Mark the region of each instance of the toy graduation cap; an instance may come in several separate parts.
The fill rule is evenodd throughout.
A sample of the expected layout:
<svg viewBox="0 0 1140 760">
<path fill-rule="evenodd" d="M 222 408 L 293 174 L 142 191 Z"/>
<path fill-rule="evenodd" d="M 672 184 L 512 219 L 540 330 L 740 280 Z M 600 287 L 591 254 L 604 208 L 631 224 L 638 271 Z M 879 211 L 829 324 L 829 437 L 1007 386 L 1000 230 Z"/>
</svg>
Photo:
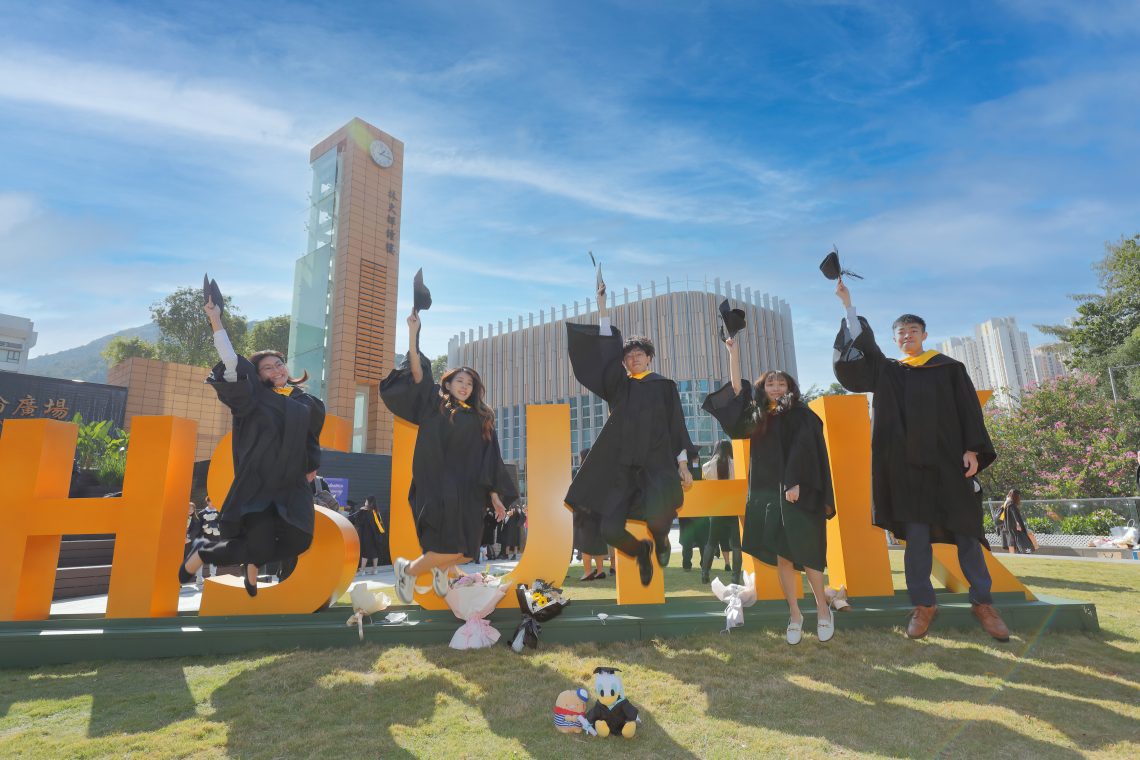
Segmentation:
<svg viewBox="0 0 1140 760">
<path fill-rule="evenodd" d="M 604 295 L 606 291 L 606 286 L 602 274 L 600 265 L 596 260 L 591 251 L 589 253 L 590 259 L 596 270 L 596 292 Z"/>
<path fill-rule="evenodd" d="M 828 280 L 836 280 L 845 275 L 859 279 L 863 279 L 861 276 L 849 270 L 841 268 L 839 260 L 837 248 L 833 245 L 832 251 L 828 254 L 820 265 L 820 270 Z"/>
<path fill-rule="evenodd" d="M 621 671 L 619 669 L 611 667 L 604 667 L 600 666 L 595 668 L 594 674 L 613 674 Z"/>
<path fill-rule="evenodd" d="M 206 273 L 203 279 L 203 304 L 207 303 L 211 301 L 223 311 L 225 307 L 224 299 L 216 280 L 210 279 Z"/>
<path fill-rule="evenodd" d="M 746 327 L 746 316 L 744 310 L 731 308 L 729 300 L 725 299 L 719 306 L 719 313 L 724 326 L 719 328 L 720 336 L 722 341 L 726 341 L 725 332 L 727 329 L 727 338 L 733 338 L 738 333 Z"/>
<path fill-rule="evenodd" d="M 424 285 L 422 268 L 417 271 L 414 277 L 413 284 L 413 311 L 417 313 L 422 310 L 429 310 L 432 303 L 432 299 L 429 289 Z"/>
</svg>

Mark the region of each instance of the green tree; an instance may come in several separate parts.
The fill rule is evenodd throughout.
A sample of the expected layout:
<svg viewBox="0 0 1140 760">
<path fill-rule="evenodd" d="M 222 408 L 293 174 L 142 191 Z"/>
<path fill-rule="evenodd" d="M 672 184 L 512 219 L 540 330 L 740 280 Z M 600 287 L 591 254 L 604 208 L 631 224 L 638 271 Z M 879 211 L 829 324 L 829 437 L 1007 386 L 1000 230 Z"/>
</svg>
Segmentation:
<svg viewBox="0 0 1140 760">
<path fill-rule="evenodd" d="M 246 335 L 244 353 L 248 355 L 263 350 L 276 350 L 286 355 L 288 349 L 290 322 L 290 315 L 286 314 L 265 319 L 257 322 L 251 327 Z"/>
<path fill-rule="evenodd" d="M 1024 392 L 1017 407 L 1012 409 L 995 408 L 987 411 L 987 424 L 998 455 L 997 461 L 982 473 L 981 481 L 992 498 L 1001 498 L 1010 488 L 1019 488 L 1024 498 L 1085 498 L 1133 495 L 1136 461 L 1133 454 L 1140 431 L 1140 422 L 1132 406 L 1106 397 L 1096 377 L 1081 372 L 1041 384 Z"/>
<path fill-rule="evenodd" d="M 100 353 L 107 362 L 108 368 L 114 367 L 126 359 L 137 357 L 148 358 L 157 358 L 157 345 L 137 337 L 125 338 L 120 336 L 112 339 Z"/>
<path fill-rule="evenodd" d="M 157 343 L 157 358 L 167 361 L 198 366 L 209 367 L 218 361 L 208 320 L 202 308 L 203 302 L 200 288 L 184 286 L 150 308 L 153 320 L 159 327 L 161 335 Z M 230 297 L 226 297 L 225 309 L 222 320 L 232 344 L 239 350 L 243 347 L 247 328 L 247 321 L 234 306 Z"/>
<path fill-rule="evenodd" d="M 446 354 L 436 357 L 431 363 L 432 373 L 434 381 L 438 383 L 448 368 L 448 358 Z"/>
<path fill-rule="evenodd" d="M 1109 366 L 1119 366 L 1128 357 L 1120 354 L 1140 326 L 1140 234 L 1105 246 L 1106 256 L 1095 265 L 1103 292 L 1098 294 L 1086 294 L 1071 296 L 1078 302 L 1077 315 L 1070 324 L 1038 326 L 1041 330 L 1058 338 L 1071 352 L 1069 362 L 1072 367 L 1103 376 Z M 1131 347 L 1127 347 L 1128 352 L 1140 355 L 1140 338 L 1136 338 Z"/>
</svg>

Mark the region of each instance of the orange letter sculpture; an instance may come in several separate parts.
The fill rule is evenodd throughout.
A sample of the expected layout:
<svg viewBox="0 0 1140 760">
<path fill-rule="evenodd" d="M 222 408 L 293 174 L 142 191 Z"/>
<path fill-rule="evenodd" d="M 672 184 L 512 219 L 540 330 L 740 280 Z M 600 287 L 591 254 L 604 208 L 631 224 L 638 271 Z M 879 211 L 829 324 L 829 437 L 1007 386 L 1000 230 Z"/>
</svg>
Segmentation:
<svg viewBox="0 0 1140 760">
<path fill-rule="evenodd" d="M 6 494 L 0 505 L 3 528 L 0 532 L 0 620 L 35 620 L 49 617 L 61 539 L 64 534 L 114 533 L 116 537 L 108 595 L 107 618 L 136 618 L 176 616 L 179 587 L 175 568 L 183 550 L 197 426 L 193 421 L 168 416 L 134 417 L 122 497 L 67 499 L 78 428 L 76 424 L 44 419 L 6 421 L 0 441 L 0 481 L 5 483 Z"/>
</svg>

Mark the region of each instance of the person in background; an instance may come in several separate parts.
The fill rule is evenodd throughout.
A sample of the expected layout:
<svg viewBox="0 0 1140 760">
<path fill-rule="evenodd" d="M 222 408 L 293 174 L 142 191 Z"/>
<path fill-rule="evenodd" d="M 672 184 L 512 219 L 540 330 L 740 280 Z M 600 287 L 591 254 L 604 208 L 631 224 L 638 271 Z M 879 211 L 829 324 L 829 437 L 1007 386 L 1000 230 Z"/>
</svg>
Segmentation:
<svg viewBox="0 0 1140 760">
<path fill-rule="evenodd" d="M 384 530 L 375 503 L 375 499 L 372 495 L 365 499 L 361 508 L 353 514 L 351 519 L 357 531 L 360 543 L 360 573 L 365 574 L 368 561 L 372 561 L 372 574 L 378 574 L 382 548 Z"/>
<path fill-rule="evenodd" d="M 702 551 L 701 568 L 701 583 L 709 584 L 713 558 L 718 550 L 725 561 L 726 569 L 732 573 L 732 583 L 742 584 L 742 557 L 739 518 L 722 516 L 708 519 L 709 523 L 707 544 Z M 702 476 L 704 480 L 726 480 L 735 478 L 732 442 L 726 439 L 718 443 L 716 454 L 702 466 Z"/>
<path fill-rule="evenodd" d="M 995 523 L 1002 542 L 1002 546 L 1010 553 L 1033 553 L 1036 548 L 1036 542 L 1035 538 L 1027 526 L 1020 510 L 1021 496 L 1018 489 L 1011 489 L 1008 493 L 995 518 Z"/>
</svg>

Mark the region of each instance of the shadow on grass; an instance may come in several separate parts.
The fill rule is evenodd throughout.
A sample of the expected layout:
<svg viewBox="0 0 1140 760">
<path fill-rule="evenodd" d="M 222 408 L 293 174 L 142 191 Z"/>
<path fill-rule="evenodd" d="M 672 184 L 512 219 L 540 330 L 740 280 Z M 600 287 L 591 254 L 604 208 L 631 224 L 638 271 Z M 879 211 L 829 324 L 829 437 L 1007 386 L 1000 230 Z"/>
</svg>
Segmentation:
<svg viewBox="0 0 1140 760">
<path fill-rule="evenodd" d="M 187 683 L 181 662 L 171 660 L 157 660 L 147 664 L 146 679 L 137 678 L 137 664 L 132 662 L 58 666 L 27 671 L 20 677 L 6 679 L 9 686 L 0 690 L 0 716 L 7 715 L 12 703 L 41 700 L 58 701 L 91 697 L 91 707 L 87 735 L 92 738 L 121 734 L 141 734 L 161 729 L 170 724 L 195 716 L 195 701 Z M 146 710 L 140 710 L 139 705 L 146 705 Z"/>
<path fill-rule="evenodd" d="M 1066 579 L 1062 581 L 1054 578 L 1026 575 L 1018 575 L 1019 580 L 1032 588 L 1047 588 L 1093 592 L 1119 592 L 1125 590 L 1115 585 L 1084 581 Z"/>
<path fill-rule="evenodd" d="M 455 673 L 467 680 L 480 681 L 487 677 L 506 678 L 525 686 L 526 692 L 520 701 L 516 692 L 507 699 L 508 692 L 503 689 L 504 700 L 482 700 L 479 707 L 491 731 L 500 737 L 518 742 L 531 756 L 544 757 L 549 755 L 553 728 L 552 707 L 556 696 L 562 691 L 583 686 L 593 691 L 593 675 L 585 676 L 576 682 L 567 678 L 565 674 L 540 662 L 537 658 L 510 653 L 505 646 L 496 646 L 495 658 L 479 657 L 479 653 L 463 652 L 441 647 L 426 648 L 422 654 L 439 669 Z M 636 749 L 637 753 L 651 753 L 658 757 L 696 760 L 697 756 L 675 742 L 656 720 L 654 714 L 639 702 L 636 694 L 629 693 L 629 701 L 638 707 L 640 720 L 635 737 L 630 740 L 614 736 L 608 738 L 577 736 L 586 750 L 620 752 Z M 488 665 L 491 660 L 496 661 L 498 674 L 491 674 Z M 599 660 L 596 665 L 609 664 Z"/>
<path fill-rule="evenodd" d="M 737 647 L 726 657 L 718 641 L 706 636 L 672 642 L 654 642 L 661 649 L 674 652 L 645 663 L 705 693 L 707 715 L 740 724 L 806 737 L 823 737 L 847 750 L 899 757 L 989 753 L 999 745 L 1006 756 L 1071 758 L 1137 739 L 1136 725 L 1121 714 L 1121 706 L 1136 703 L 1140 690 L 1122 671 L 1112 680 L 1097 678 L 1072 666 L 1033 658 L 1026 653 L 1039 646 L 1047 651 L 1061 643 L 1070 657 L 1085 650 L 1091 659 L 1106 659 L 1103 644 L 1086 636 L 1066 634 L 1041 642 L 1014 639 L 1010 651 L 964 634 L 912 642 L 880 632 L 839 633 L 831 644 L 822 646 L 806 637 L 797 648 L 782 644 L 780 635 L 759 633 L 763 643 L 749 651 Z M 1036 723 L 1042 721 L 1063 737 L 1051 742 Z"/>
</svg>

